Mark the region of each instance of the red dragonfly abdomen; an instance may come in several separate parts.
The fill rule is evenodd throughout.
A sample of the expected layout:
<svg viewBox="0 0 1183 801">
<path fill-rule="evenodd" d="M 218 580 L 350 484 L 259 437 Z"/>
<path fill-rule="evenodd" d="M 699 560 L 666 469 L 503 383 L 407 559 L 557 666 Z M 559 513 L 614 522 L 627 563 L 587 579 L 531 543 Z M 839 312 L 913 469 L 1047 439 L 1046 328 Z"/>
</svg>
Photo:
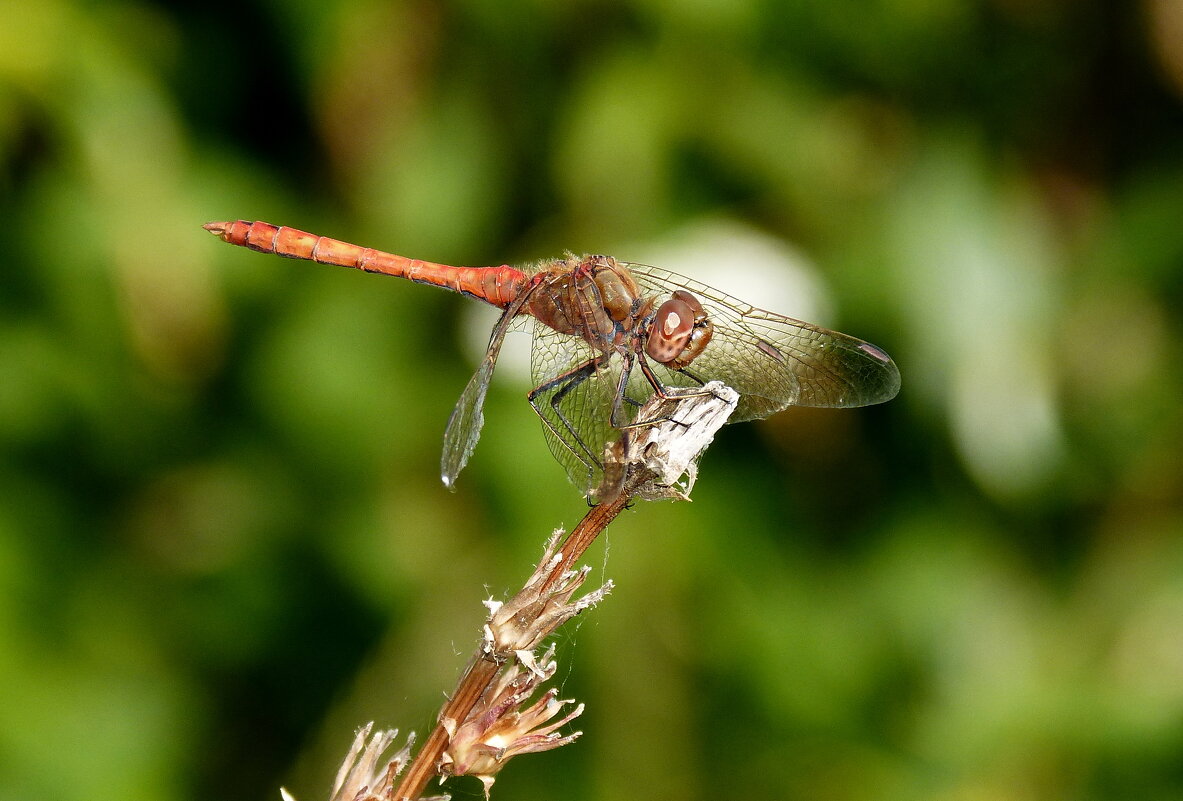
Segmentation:
<svg viewBox="0 0 1183 801">
<path fill-rule="evenodd" d="M 282 256 L 359 269 L 364 271 L 400 277 L 461 292 L 503 309 L 516 299 L 527 283 L 529 277 L 521 271 L 505 265 L 497 267 L 458 267 L 417 260 L 369 248 L 365 248 L 342 241 L 260 221 L 252 222 L 240 220 L 231 222 L 210 222 L 203 227 L 228 243 Z"/>
</svg>

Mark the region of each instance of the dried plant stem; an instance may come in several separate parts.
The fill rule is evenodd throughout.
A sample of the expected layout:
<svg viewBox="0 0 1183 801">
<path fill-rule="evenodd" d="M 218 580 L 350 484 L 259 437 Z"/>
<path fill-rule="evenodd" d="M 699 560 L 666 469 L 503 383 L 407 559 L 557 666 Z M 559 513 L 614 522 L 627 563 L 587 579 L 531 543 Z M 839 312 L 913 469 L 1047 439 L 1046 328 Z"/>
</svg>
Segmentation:
<svg viewBox="0 0 1183 801">
<path fill-rule="evenodd" d="M 548 678 L 549 652 L 539 661 L 533 649 L 561 623 L 600 600 L 611 588 L 611 582 L 573 603 L 570 599 L 586 577 L 587 568 L 577 571 L 574 567 L 602 531 L 636 498 L 686 498 L 696 472 L 696 460 L 737 405 L 738 393 L 714 381 L 699 390 L 669 391 L 647 403 L 639 413 L 654 423 L 628 429 L 605 453 L 606 475 L 602 502 L 592 507 L 556 550 L 554 539 L 547 546 L 544 558 L 521 591 L 507 602 L 485 602 L 490 611 L 483 638 L 452 695 L 441 711 L 434 728 L 392 792 L 380 797 L 397 801 L 417 801 L 433 776 L 475 774 L 490 787 L 494 770 L 473 771 L 473 759 L 488 759 L 489 741 L 480 739 L 486 711 L 479 716 L 477 737 L 460 738 L 463 744 L 478 746 L 478 750 L 456 755 L 454 742 L 499 676 L 516 677 L 519 662 L 535 680 Z M 529 709 L 547 705 L 546 713 L 528 717 L 518 734 L 520 752 L 544 750 L 572 741 L 579 733 L 556 739 L 552 729 L 578 715 L 583 705 L 550 727 L 543 725 L 559 710 L 544 698 Z M 527 714 L 514 711 L 533 690 L 528 682 L 526 692 L 497 714 Z M 683 474 L 690 476 L 683 491 L 674 485 Z M 507 664 L 514 664 L 511 674 L 502 673 Z M 506 688 L 499 689 L 494 700 L 498 700 Z"/>
<path fill-rule="evenodd" d="M 412 801 L 420 796 L 430 779 L 437 774 L 436 765 L 447 745 L 448 735 L 441 723 L 437 724 L 407 768 L 393 796 L 398 801 Z M 500 666 L 478 653 L 474 658 L 459 683 L 455 692 L 441 711 L 439 719 L 464 719 L 475 705 L 497 674 Z"/>
<path fill-rule="evenodd" d="M 482 648 L 478 648 L 454 692 L 439 714 L 437 724 L 407 768 L 393 796 L 396 801 L 413 801 L 419 797 L 432 777 L 437 776 L 437 764 L 448 743 L 449 736 L 443 725 L 444 720 L 464 721 L 497 675 L 502 665 Z M 570 571 L 599 535 L 630 502 L 635 489 L 652 478 L 653 472 L 638 466 L 630 475 L 621 491 L 612 499 L 592 507 L 567 537 L 559 549 L 559 557 L 538 590 L 544 594 L 566 573 Z"/>
<path fill-rule="evenodd" d="M 574 528 L 560 547 L 561 558 L 544 581 L 541 590 L 549 589 L 565 572 L 570 571 L 598 536 L 632 500 L 632 489 L 650 479 L 652 474 L 645 470 L 636 470 L 630 480 L 630 483 L 612 500 L 591 507 L 579 524 Z"/>
</svg>

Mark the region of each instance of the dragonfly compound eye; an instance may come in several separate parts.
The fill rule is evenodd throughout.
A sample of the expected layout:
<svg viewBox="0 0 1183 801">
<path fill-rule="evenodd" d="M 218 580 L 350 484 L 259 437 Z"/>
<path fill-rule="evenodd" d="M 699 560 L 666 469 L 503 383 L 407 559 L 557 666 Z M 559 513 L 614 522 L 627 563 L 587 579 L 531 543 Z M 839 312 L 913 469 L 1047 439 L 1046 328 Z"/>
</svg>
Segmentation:
<svg viewBox="0 0 1183 801">
<path fill-rule="evenodd" d="M 682 301 L 688 305 L 693 312 L 696 323 L 700 318 L 705 317 L 705 311 L 701 303 L 694 294 L 685 290 L 677 290 L 672 293 L 672 298 Z"/>
<path fill-rule="evenodd" d="M 695 311 L 685 300 L 675 297 L 663 303 L 656 313 L 645 348 L 647 355 L 656 361 L 664 364 L 672 361 L 680 355 L 690 340 L 695 322 Z"/>
</svg>

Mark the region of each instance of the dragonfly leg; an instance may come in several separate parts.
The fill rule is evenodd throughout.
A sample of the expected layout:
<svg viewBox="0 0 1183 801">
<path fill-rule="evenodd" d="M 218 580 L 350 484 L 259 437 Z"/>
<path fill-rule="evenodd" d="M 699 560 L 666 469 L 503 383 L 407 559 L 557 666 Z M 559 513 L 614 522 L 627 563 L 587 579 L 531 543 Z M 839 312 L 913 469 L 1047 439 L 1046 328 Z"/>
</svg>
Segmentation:
<svg viewBox="0 0 1183 801">
<path fill-rule="evenodd" d="M 665 385 L 657 378 L 645 357 L 642 354 L 639 359 L 642 373 L 653 388 L 656 394 L 663 399 L 668 398 Z M 704 380 L 687 369 L 678 369 L 677 372 L 686 376 L 700 385 L 700 387 L 706 384 Z M 700 394 L 710 394 L 708 391 L 704 391 Z"/>
<path fill-rule="evenodd" d="M 673 421 L 668 417 L 658 417 L 637 421 L 617 423 L 617 415 L 621 408 L 623 401 L 635 403 L 631 398 L 627 398 L 624 392 L 632 365 L 631 359 L 622 372 L 622 376 L 613 410 L 612 425 L 616 428 L 623 430 L 638 428 Z M 666 387 L 653 372 L 643 354 L 638 354 L 638 360 L 642 373 L 653 389 L 656 397 L 667 400 L 670 396 Z M 696 375 L 685 369 L 680 369 L 679 372 L 704 386 L 706 382 Z M 701 389 L 696 392 L 687 393 L 684 397 L 691 397 L 714 394 L 707 390 Z"/>
<path fill-rule="evenodd" d="M 603 363 L 605 357 L 599 354 L 584 363 L 558 376 L 539 385 L 526 394 L 532 407 L 553 435 L 568 446 L 578 457 L 593 469 L 602 469 L 603 465 L 599 457 L 593 453 L 559 405 L 568 394 L 593 375 Z M 556 418 L 561 422 L 565 432 L 559 430 L 549 416 L 539 407 L 537 400 L 539 396 L 553 391 L 547 402 Z M 579 448 L 572 447 L 573 441 Z"/>
</svg>

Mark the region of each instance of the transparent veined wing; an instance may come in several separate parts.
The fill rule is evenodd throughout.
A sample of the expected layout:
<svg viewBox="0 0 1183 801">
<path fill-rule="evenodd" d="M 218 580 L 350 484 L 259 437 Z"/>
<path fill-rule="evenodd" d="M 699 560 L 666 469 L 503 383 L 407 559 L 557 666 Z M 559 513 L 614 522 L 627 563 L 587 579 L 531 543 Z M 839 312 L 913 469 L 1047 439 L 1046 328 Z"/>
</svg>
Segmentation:
<svg viewBox="0 0 1183 801">
<path fill-rule="evenodd" d="M 899 371 L 892 359 L 881 349 L 863 340 L 752 306 L 721 291 L 675 273 L 647 265 L 629 264 L 628 268 L 645 293 L 664 299 L 679 289 L 693 293 L 702 304 L 714 326 L 713 336 L 703 351 L 686 369 L 700 380 L 719 380 L 741 393 L 741 400 L 731 422 L 761 418 L 793 405 L 817 407 L 856 407 L 886 402 L 897 395 L 900 385 Z M 662 369 L 672 385 L 687 386 L 686 378 Z"/>
</svg>

